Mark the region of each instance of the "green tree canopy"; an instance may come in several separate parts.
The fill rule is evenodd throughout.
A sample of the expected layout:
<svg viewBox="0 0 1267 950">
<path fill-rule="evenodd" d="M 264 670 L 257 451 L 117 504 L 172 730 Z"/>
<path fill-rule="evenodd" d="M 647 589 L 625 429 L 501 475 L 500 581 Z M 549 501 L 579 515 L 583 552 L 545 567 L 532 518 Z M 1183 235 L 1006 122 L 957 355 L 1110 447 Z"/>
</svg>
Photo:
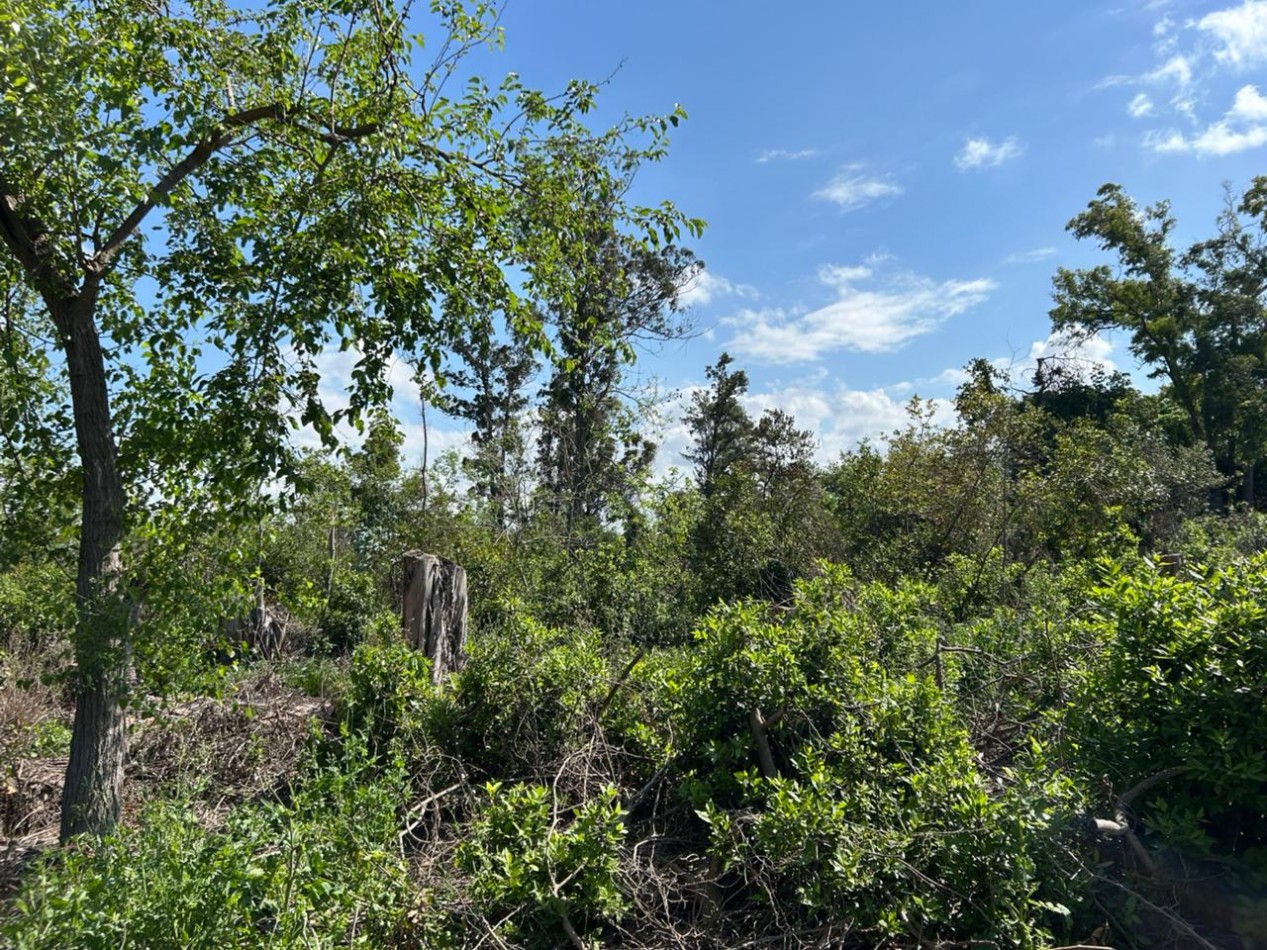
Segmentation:
<svg viewBox="0 0 1267 950">
<path fill-rule="evenodd" d="M 1180 409 L 1189 441 L 1208 446 L 1224 476 L 1239 478 L 1243 500 L 1254 501 L 1253 469 L 1267 452 L 1267 280 L 1267 178 L 1257 178 L 1238 203 L 1230 199 L 1214 237 L 1180 252 L 1170 241 L 1176 223 L 1165 201 L 1142 209 L 1118 185 L 1106 184 L 1086 209 L 1068 224 L 1078 238 L 1090 238 L 1117 257 L 1116 269 L 1107 265 L 1078 270 L 1061 269 L 1055 279 L 1055 306 L 1051 314 L 1056 329 L 1089 332 L 1121 330 L 1129 334 L 1130 350 L 1165 382 L 1165 393 Z"/>
</svg>

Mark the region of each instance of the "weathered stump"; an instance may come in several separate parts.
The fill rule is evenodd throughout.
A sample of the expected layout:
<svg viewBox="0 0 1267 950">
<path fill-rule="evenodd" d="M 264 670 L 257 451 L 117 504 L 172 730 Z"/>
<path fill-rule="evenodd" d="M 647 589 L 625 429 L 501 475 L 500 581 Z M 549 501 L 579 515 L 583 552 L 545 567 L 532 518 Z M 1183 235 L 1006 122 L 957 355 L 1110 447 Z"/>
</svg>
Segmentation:
<svg viewBox="0 0 1267 950">
<path fill-rule="evenodd" d="M 418 551 L 404 554 L 403 624 L 408 641 L 430 659 L 432 681 L 437 684 L 452 670 L 460 669 L 464 661 L 464 649 L 467 632 L 467 585 L 465 569 L 452 561 Z"/>
</svg>

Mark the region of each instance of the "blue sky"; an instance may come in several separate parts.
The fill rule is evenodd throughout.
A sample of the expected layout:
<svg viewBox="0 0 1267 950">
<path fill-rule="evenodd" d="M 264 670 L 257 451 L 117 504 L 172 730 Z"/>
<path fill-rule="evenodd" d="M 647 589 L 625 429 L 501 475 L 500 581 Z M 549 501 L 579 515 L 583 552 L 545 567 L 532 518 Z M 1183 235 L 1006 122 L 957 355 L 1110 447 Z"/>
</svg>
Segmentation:
<svg viewBox="0 0 1267 950">
<path fill-rule="evenodd" d="M 691 292 L 698 337 L 644 360 L 640 370 L 685 393 L 704 381 L 704 367 L 728 349 L 752 379 L 751 409 L 781 405 L 819 433 L 823 458 L 899 424 L 911 394 L 944 401 L 953 394 L 959 368 L 975 356 L 1019 364 L 1058 345 L 1049 339 L 1050 280 L 1057 267 L 1097 263 L 1103 256 L 1065 234 L 1064 225 L 1107 180 L 1120 183 L 1141 203 L 1169 198 L 1178 217 L 1181 243 L 1210 234 L 1228 182 L 1238 192 L 1267 167 L 1267 0 L 917 3 L 769 2 L 510 0 L 503 19 L 507 48 L 488 62 L 488 72 L 518 71 L 527 83 L 550 91 L 573 77 L 601 79 L 619 68 L 602 94 L 601 123 L 622 112 L 665 112 L 680 102 L 689 113 L 665 162 L 640 174 L 636 196 L 652 202 L 666 197 L 709 224 L 697 247 L 707 274 Z M 1132 372 L 1136 364 L 1116 340 L 1087 345 L 1084 355 Z M 684 435 L 669 409 L 661 465 L 676 464 Z M 461 442 L 455 432 L 438 437 L 440 446 Z"/>
</svg>

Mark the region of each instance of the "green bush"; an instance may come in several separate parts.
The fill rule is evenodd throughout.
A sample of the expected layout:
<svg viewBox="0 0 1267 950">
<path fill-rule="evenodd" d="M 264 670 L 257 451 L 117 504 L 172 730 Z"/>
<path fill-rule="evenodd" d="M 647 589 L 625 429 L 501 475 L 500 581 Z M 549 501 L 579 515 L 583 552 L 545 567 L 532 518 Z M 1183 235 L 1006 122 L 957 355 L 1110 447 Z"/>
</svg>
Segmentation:
<svg viewBox="0 0 1267 950">
<path fill-rule="evenodd" d="M 488 920 L 505 920 L 504 933 L 529 947 L 555 947 L 567 942 L 571 934 L 582 934 L 601 922 L 615 918 L 626 905 L 616 878 L 625 830 L 616 790 L 609 785 L 591 800 L 572 808 L 554 799 L 549 789 L 539 785 L 504 786 L 490 782 L 486 788 L 488 799 L 470 824 L 456 854 L 458 866 L 469 875 L 470 894 Z"/>
<path fill-rule="evenodd" d="M 349 668 L 349 686 L 344 712 L 351 730 L 364 735 L 373 751 L 383 753 L 396 741 L 416 738 L 426 727 L 428 715 L 439 692 L 432 684 L 430 662 L 419 651 L 403 646 L 387 647 L 363 645 L 353 653 Z"/>
<path fill-rule="evenodd" d="M 1263 705 L 1263 686 L 1267 676 L 1267 556 L 1258 556 L 1236 566 L 1215 570 L 1196 569 L 1175 578 L 1146 568 L 1128 572 L 1106 561 L 1102 582 L 1090 591 L 1090 613 L 1082 625 L 1101 643 L 1101 653 L 1079 682 L 1068 716 L 1071 749 L 1092 779 L 1105 775 L 1119 795 L 1148 778 L 1170 772 L 1135 803 L 1146 823 L 1172 843 L 1210 852 L 1243 852 L 1267 841 L 1267 719 Z"/>
<path fill-rule="evenodd" d="M 67 638 L 74 621 L 74 575 L 62 566 L 49 562 L 24 562 L 0 573 L 0 650 L 7 652 L 46 651 L 55 642 Z"/>
<path fill-rule="evenodd" d="M 773 902 L 775 917 L 807 929 L 846 921 L 870 940 L 982 940 L 1039 947 L 1079 891 L 1051 867 L 1059 839 L 1077 827 L 1078 801 L 1068 780 L 1047 765 L 1037 744 L 1009 770 L 986 774 L 950 693 L 937 686 L 928 662 L 936 635 L 924 609 L 926 589 L 888 590 L 872 584 L 858 594 L 845 572 L 824 567 L 825 577 L 800 585 L 792 612 L 773 617 L 765 606 L 742 604 L 716 609 L 697 632 L 697 651 L 680 672 L 673 689 L 685 791 L 709 827 L 712 855 L 732 874 L 725 880 L 744 889 L 750 913 Z"/>
<path fill-rule="evenodd" d="M 65 948 L 203 948 L 285 946 L 378 948 L 388 944 L 401 929 L 411 895 L 406 865 L 396 841 L 397 811 L 406 794 L 403 771 L 375 766 L 354 738 L 326 765 L 313 764 L 290 804 L 248 805 L 233 811 L 221 829 L 206 828 L 186 806 L 169 803 L 154 805 L 145 814 L 140 825 L 93 844 L 84 842 L 43 860 L 29 872 L 9 918 L 0 925 L 0 941 L 17 950 Z"/>
<path fill-rule="evenodd" d="M 515 609 L 500 629 L 487 632 L 472 643 L 466 666 L 456 678 L 454 700 L 461 721 L 456 750 L 467 762 L 491 776 L 537 774 L 548 770 L 561 753 L 593 738 L 597 711 L 615 674 L 603 651 L 601 634 L 591 629 L 559 630 L 546 627 Z"/>
<path fill-rule="evenodd" d="M 376 642 L 387 643 L 399 632 L 399 618 L 391 611 L 386 609 L 372 575 L 356 571 L 346 571 L 336 575 L 319 621 L 324 648 L 337 655 L 352 652 L 359 644 Z"/>
</svg>

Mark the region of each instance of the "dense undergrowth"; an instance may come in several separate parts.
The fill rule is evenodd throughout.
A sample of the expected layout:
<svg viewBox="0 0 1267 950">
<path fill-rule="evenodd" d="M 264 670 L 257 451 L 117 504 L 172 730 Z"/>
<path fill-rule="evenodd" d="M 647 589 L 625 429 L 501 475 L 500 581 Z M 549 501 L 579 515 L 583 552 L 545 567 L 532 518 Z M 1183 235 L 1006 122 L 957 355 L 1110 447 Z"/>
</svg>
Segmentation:
<svg viewBox="0 0 1267 950">
<path fill-rule="evenodd" d="M 975 364 L 959 394 L 955 427 L 936 427 L 922 402 L 881 453 L 864 444 L 824 469 L 813 460 L 813 438 L 777 412 L 753 423 L 735 400 L 739 379 L 723 359 L 698 404 L 697 482 L 646 481 L 590 510 L 560 489 L 532 479 L 479 495 L 457 458 L 406 473 L 396 426 L 380 418 L 349 459 L 309 454 L 286 504 L 247 526 L 154 522 L 128 539 L 138 587 L 123 822 L 111 836 L 53 845 L 70 721 L 73 531 L 40 542 L 7 537 L 0 566 L 0 822 L 9 847 L 0 854 L 0 940 L 15 947 L 853 947 L 1240 946 L 1267 939 L 1267 718 L 1261 714 L 1267 670 L 1267 518 L 1233 502 L 1206 452 L 1167 435 L 1154 405 L 1117 379 L 1067 380 L 1038 401 L 1003 390 L 990 367 Z M 401 551 L 441 551 L 469 571 L 472 631 L 465 666 L 439 683 L 399 631 Z M 733 427 L 727 465 L 703 466 L 712 416 Z"/>
<path fill-rule="evenodd" d="M 1264 720 L 1261 710 L 1267 643 L 1261 635 L 1267 558 L 1166 573 L 1147 561 L 1086 563 L 1066 572 L 1036 571 L 1028 579 L 1024 607 L 1001 604 L 954 621 L 934 584 L 863 582 L 825 562 L 785 606 L 749 600 L 714 608 L 682 644 L 638 648 L 586 629 L 552 629 L 510 604 L 474 640 L 465 670 L 434 687 L 425 658 L 387 638 L 360 644 L 346 661 L 274 663 L 294 684 L 319 685 L 338 702 L 324 729 L 311 725 L 302 760 L 279 786 L 207 817 L 204 804 L 220 790 L 192 780 L 148 801 L 116 836 L 50 853 L 30 867 L 0 932 L 14 948 L 153 946 L 737 946 L 760 939 L 788 945 L 1037 946 L 1076 942 L 1096 930 L 1164 941 L 1182 927 L 1171 874 L 1169 901 L 1151 889 L 1164 872 L 1141 861 L 1225 871 L 1245 917 L 1264 871 Z M 1125 823 L 1127 835 L 1097 833 L 1096 820 Z"/>
</svg>

